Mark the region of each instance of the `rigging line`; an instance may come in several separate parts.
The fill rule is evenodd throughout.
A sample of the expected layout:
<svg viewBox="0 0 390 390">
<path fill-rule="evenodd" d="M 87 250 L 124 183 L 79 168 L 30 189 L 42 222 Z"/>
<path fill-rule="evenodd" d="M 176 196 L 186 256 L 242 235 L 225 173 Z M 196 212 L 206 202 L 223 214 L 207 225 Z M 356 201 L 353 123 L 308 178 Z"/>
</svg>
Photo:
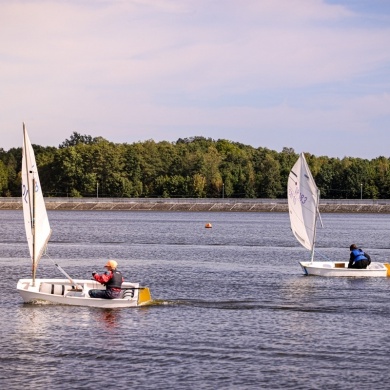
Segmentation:
<svg viewBox="0 0 390 390">
<path fill-rule="evenodd" d="M 315 249 L 315 253 L 319 255 L 325 259 L 331 261 L 332 261 L 330 258 L 325 255 L 322 254 L 316 250 Z"/>
<path fill-rule="evenodd" d="M 50 259 L 53 263 L 59 270 L 63 275 L 67 277 L 68 280 L 72 283 L 72 287 L 75 288 L 79 287 L 79 288 L 83 289 L 83 286 L 77 284 L 64 269 L 60 266 L 48 255 L 46 251 L 45 251 L 44 255 Z"/>
</svg>

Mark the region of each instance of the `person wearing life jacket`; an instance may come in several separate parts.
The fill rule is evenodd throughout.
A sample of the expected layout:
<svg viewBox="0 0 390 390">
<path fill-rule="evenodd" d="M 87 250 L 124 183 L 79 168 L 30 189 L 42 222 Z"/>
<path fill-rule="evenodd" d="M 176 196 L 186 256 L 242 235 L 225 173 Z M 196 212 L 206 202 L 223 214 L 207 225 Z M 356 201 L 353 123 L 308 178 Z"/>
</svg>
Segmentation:
<svg viewBox="0 0 390 390">
<path fill-rule="evenodd" d="M 367 266 L 371 264 L 371 259 L 369 255 L 361 249 L 356 246 L 356 244 L 352 244 L 350 247 L 350 258 L 348 266 L 348 268 L 363 269 L 367 268 Z"/>
<path fill-rule="evenodd" d="M 120 271 L 117 270 L 118 263 L 113 260 L 109 260 L 104 267 L 108 270 L 103 274 L 99 274 L 96 272 L 92 272 L 93 279 L 102 284 L 106 286 L 106 290 L 97 289 L 89 290 L 90 297 L 95 298 L 100 298 L 109 299 L 120 298 L 122 292 L 121 287 L 124 279 Z"/>
</svg>

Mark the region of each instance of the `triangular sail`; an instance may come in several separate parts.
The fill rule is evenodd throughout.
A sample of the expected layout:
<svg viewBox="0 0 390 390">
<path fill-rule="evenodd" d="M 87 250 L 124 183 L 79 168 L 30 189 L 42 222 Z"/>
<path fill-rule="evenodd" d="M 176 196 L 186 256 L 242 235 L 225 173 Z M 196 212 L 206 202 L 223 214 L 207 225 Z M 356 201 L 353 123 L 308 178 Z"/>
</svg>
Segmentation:
<svg viewBox="0 0 390 390">
<path fill-rule="evenodd" d="M 318 210 L 319 196 L 319 192 L 306 161 L 304 154 L 302 152 L 297 161 L 291 170 L 289 175 L 287 191 L 288 195 L 288 202 L 291 228 L 295 237 L 301 245 L 307 249 L 312 251 L 312 259 L 313 261 L 316 229 L 316 223 Z"/>
<path fill-rule="evenodd" d="M 51 234 L 50 226 L 45 205 L 33 149 L 24 124 L 23 125 L 23 146 L 22 169 L 22 194 L 23 210 L 26 233 L 32 264 L 32 272 L 33 280 L 35 280 L 35 274 L 38 263 L 45 250 Z"/>
</svg>

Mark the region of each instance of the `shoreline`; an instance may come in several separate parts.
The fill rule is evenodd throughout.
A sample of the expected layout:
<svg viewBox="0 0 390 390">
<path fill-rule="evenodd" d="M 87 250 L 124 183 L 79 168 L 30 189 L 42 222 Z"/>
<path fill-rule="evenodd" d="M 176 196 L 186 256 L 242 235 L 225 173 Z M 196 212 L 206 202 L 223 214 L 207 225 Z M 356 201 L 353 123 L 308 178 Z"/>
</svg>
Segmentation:
<svg viewBox="0 0 390 390">
<path fill-rule="evenodd" d="M 176 199 L 168 198 L 54 198 L 44 198 L 47 210 L 103 211 L 166 211 L 217 212 L 288 212 L 288 205 L 286 199 L 232 199 L 181 198 Z M 321 213 L 374 213 L 385 214 L 390 213 L 390 200 L 320 200 L 319 209 Z M 0 210 L 17 210 L 22 209 L 22 198 L 0 198 Z"/>
</svg>

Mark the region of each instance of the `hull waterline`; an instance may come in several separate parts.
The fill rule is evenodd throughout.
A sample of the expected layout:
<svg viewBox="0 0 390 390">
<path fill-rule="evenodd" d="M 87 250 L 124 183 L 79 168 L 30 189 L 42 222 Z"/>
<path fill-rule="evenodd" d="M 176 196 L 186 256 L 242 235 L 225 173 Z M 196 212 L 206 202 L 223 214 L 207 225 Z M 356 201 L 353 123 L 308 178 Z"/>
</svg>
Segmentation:
<svg viewBox="0 0 390 390">
<path fill-rule="evenodd" d="M 365 269 L 354 269 L 348 268 L 348 262 L 319 262 L 316 261 L 312 262 L 299 262 L 305 275 L 319 276 L 334 277 L 385 277 L 390 276 L 390 264 L 385 264 L 373 262 Z"/>
</svg>

